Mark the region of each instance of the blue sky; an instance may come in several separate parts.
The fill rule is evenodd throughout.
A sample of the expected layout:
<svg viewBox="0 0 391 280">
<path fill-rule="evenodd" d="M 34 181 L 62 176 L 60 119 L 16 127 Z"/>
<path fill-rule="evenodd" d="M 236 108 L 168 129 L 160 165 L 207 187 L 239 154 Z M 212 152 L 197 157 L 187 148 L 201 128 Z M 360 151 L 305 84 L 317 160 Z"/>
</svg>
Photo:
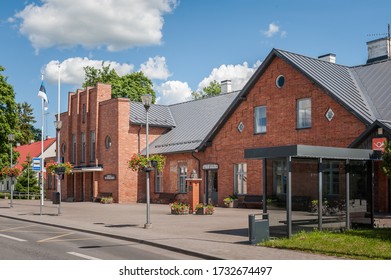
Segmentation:
<svg viewBox="0 0 391 280">
<path fill-rule="evenodd" d="M 387 32 L 387 25 L 391 20 L 391 2 L 387 0 L 343 0 L 279 0 L 273 1 L 249 0 L 65 0 L 28 1 L 24 0 L 2 0 L 0 4 L 0 36 L 1 40 L 0 65 L 7 68 L 2 74 L 8 77 L 8 81 L 15 89 L 17 102 L 27 101 L 33 107 L 37 122 L 35 127 L 41 127 L 41 100 L 37 96 L 43 72 L 50 105 L 45 118 L 46 134 L 54 137 L 53 123 L 58 104 L 57 91 L 58 63 L 61 68 L 61 111 L 66 111 L 68 92 L 81 88 L 84 77 L 83 67 L 88 65 L 99 67 L 102 62 L 109 64 L 121 74 L 142 70 L 153 81 L 159 104 L 169 104 L 189 100 L 191 91 L 199 90 L 213 80 L 232 79 L 233 89 L 240 89 L 273 48 L 277 48 L 313 57 L 329 53 L 336 53 L 337 63 L 350 66 L 364 64 L 367 58 L 366 42 L 385 36 Z M 382 34 L 373 36 L 369 34 Z"/>
</svg>

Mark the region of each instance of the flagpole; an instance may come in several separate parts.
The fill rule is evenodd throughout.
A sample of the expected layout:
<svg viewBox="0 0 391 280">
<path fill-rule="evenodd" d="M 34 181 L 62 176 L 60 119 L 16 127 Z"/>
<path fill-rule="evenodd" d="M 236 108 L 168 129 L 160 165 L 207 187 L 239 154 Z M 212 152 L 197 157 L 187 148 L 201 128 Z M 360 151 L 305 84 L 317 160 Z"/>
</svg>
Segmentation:
<svg viewBox="0 0 391 280">
<path fill-rule="evenodd" d="M 41 132 L 41 171 L 40 190 L 40 215 L 42 215 L 42 207 L 44 204 L 44 189 L 43 191 L 44 185 L 44 159 L 45 161 L 44 154 L 44 113 L 45 101 L 42 97 L 41 104 L 41 113 L 42 117 Z M 41 76 L 42 84 L 43 82 L 43 73 Z"/>
</svg>

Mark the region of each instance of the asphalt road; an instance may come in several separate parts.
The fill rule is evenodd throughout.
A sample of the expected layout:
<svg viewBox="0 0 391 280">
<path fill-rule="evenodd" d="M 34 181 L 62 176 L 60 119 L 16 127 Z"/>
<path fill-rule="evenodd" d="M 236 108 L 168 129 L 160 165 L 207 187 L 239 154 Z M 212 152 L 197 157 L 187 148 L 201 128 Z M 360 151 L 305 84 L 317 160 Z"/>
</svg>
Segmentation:
<svg viewBox="0 0 391 280">
<path fill-rule="evenodd" d="M 95 260 L 186 260 L 197 258 L 186 255 L 146 245 L 81 232 L 67 230 L 63 229 L 10 219 L 0 217 L 0 260 L 80 260 L 84 259 Z"/>
</svg>

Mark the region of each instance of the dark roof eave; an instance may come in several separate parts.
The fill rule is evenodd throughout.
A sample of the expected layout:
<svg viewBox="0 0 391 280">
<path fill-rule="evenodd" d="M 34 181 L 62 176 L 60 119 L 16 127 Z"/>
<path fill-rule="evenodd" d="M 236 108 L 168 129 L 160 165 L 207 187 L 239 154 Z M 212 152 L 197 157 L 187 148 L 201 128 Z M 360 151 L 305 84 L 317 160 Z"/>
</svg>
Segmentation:
<svg viewBox="0 0 391 280">
<path fill-rule="evenodd" d="M 383 128 L 385 131 L 391 134 L 391 132 L 390 128 L 386 126 L 381 122 L 378 120 L 377 120 L 374 122 L 366 128 L 366 130 L 361 133 L 348 147 L 350 148 L 354 148 L 361 144 L 377 127 Z"/>
</svg>

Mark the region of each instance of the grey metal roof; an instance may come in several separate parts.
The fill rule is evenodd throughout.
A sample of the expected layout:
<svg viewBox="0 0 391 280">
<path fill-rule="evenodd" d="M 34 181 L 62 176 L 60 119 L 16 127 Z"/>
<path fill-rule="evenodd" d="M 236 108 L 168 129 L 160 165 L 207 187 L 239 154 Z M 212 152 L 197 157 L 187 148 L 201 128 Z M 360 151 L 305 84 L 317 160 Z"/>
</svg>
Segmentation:
<svg viewBox="0 0 391 280">
<path fill-rule="evenodd" d="M 279 57 L 282 57 L 297 68 L 308 77 L 317 83 L 321 87 L 334 97 L 343 105 L 358 117 L 368 123 L 372 123 L 376 118 L 377 116 L 373 109 L 371 101 L 361 88 L 356 78 L 355 74 L 350 67 L 337 64 L 285 51 L 279 50 L 274 50 Z"/>
<path fill-rule="evenodd" d="M 166 127 L 171 128 L 176 126 L 175 122 L 168 107 L 163 105 L 151 104 L 149 111 L 148 119 L 149 117 L 149 125 L 153 126 Z M 138 102 L 130 101 L 130 123 L 138 125 L 144 125 L 146 122 L 146 111 L 142 103 Z"/>
<path fill-rule="evenodd" d="M 149 152 L 152 154 L 157 154 L 185 152 L 196 150 L 214 128 L 232 103 L 239 93 L 239 91 L 223 94 L 213 97 L 182 103 L 171 105 L 167 107 L 170 111 L 175 121 L 176 126 L 156 139 L 150 146 Z"/>
<path fill-rule="evenodd" d="M 391 120 L 391 60 L 384 60 L 384 61 L 372 64 L 364 65 L 352 68 L 352 72 L 356 74 L 362 90 L 371 100 L 373 105 L 374 110 L 377 115 L 377 119 L 387 120 Z"/>
</svg>

